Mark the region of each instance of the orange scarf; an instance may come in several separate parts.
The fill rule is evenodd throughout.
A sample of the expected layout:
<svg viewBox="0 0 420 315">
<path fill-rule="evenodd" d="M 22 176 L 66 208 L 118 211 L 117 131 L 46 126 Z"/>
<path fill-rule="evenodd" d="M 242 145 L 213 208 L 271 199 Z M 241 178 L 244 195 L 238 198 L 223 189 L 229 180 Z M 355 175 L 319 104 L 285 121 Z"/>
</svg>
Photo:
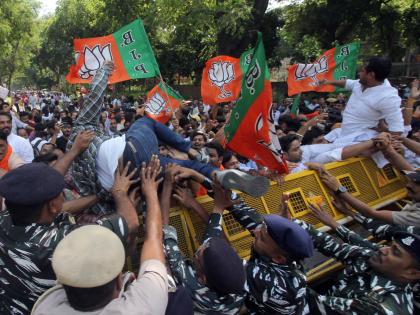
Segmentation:
<svg viewBox="0 0 420 315">
<path fill-rule="evenodd" d="M 9 159 L 12 153 L 12 148 L 9 144 L 8 147 L 5 157 L 0 161 L 0 169 L 2 169 L 6 171 L 9 171 Z"/>
</svg>

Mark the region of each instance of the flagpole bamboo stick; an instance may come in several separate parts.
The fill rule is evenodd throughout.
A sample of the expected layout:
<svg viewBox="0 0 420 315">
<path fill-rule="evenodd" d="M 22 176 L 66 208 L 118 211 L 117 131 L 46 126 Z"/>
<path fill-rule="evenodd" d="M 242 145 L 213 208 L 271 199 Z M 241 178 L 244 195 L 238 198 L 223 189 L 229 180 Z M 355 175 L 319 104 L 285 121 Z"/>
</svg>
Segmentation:
<svg viewBox="0 0 420 315">
<path fill-rule="evenodd" d="M 172 109 L 172 106 L 169 94 L 168 93 L 166 87 L 166 85 L 163 79 L 160 70 L 159 73 L 159 77 L 163 87 L 164 93 L 166 94 L 169 104 L 169 105 Z"/>
</svg>

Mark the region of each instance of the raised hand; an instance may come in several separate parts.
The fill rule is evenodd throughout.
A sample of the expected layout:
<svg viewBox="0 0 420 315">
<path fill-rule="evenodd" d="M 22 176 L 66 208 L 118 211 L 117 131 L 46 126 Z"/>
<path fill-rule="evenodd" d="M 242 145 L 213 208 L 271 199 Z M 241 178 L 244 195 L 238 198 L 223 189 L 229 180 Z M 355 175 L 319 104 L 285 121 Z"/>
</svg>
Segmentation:
<svg viewBox="0 0 420 315">
<path fill-rule="evenodd" d="M 79 154 L 85 151 L 89 146 L 95 136 L 95 132 L 93 131 L 82 131 L 77 135 L 73 144 L 72 149 L 77 151 Z"/>
<path fill-rule="evenodd" d="M 232 200 L 231 195 L 232 197 L 232 193 L 230 190 L 224 189 L 220 183 L 215 180 L 214 182 L 213 180 L 214 201 L 214 212 L 221 213 L 226 209 L 227 209 L 240 202 L 239 198 L 234 200 Z"/>
<path fill-rule="evenodd" d="M 111 190 L 111 192 L 114 197 L 119 195 L 120 194 L 127 195 L 130 188 L 133 184 L 138 183 L 139 179 L 134 179 L 137 172 L 137 168 L 135 168 L 129 175 L 128 173 L 129 167 L 131 163 L 132 162 L 128 161 L 125 167 L 124 167 L 121 158 L 118 162 L 118 167 L 115 173 L 115 177 L 113 186 Z"/>
<path fill-rule="evenodd" d="M 340 186 L 340 184 L 338 180 L 330 173 L 326 171 L 321 174 L 320 173 L 320 178 L 324 185 L 328 188 L 333 192 L 336 192 Z"/>
<path fill-rule="evenodd" d="M 281 199 L 279 206 L 279 215 L 285 218 L 290 219 L 291 217 L 288 207 L 288 203 L 290 198 L 290 194 L 286 193 L 283 193 Z"/>
<path fill-rule="evenodd" d="M 312 212 L 318 219 L 320 221 L 326 225 L 329 226 L 334 229 L 338 226 L 338 224 L 330 214 L 324 210 L 322 205 L 310 203 L 309 207 Z"/>
<path fill-rule="evenodd" d="M 160 166 L 160 162 L 157 155 L 153 155 L 150 161 L 146 168 L 146 163 L 142 163 L 141 174 L 141 185 L 142 191 L 146 198 L 153 195 L 157 193 L 158 185 L 163 179 L 156 180 L 156 179 L 161 170 Z"/>
<path fill-rule="evenodd" d="M 183 187 L 179 186 L 175 186 L 173 195 L 172 196 L 183 205 L 188 209 L 192 209 L 195 203 L 195 199 L 190 189 L 188 188 Z"/>
</svg>

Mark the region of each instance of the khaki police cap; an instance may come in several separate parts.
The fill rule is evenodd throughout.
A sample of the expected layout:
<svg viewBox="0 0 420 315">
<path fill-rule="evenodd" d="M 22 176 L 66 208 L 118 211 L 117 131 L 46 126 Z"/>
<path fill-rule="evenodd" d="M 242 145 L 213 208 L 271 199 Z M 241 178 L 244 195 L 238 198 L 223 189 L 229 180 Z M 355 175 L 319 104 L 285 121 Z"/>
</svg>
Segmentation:
<svg viewBox="0 0 420 315">
<path fill-rule="evenodd" d="M 330 103 L 334 103 L 337 102 L 337 99 L 332 97 L 328 98 L 325 100 Z"/>
<path fill-rule="evenodd" d="M 97 225 L 87 225 L 76 229 L 59 242 L 54 252 L 52 260 L 52 267 L 57 277 L 57 281 L 61 284 L 78 288 L 91 288 L 100 286 L 105 284 L 116 278 L 123 268 L 125 260 L 125 252 L 123 244 L 116 234 L 104 227 Z"/>
</svg>

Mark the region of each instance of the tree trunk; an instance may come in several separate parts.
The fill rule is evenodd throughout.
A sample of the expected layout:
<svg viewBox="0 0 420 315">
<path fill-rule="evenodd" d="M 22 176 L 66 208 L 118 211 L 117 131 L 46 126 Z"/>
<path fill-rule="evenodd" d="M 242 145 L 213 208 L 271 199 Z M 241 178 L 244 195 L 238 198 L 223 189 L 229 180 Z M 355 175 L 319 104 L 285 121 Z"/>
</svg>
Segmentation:
<svg viewBox="0 0 420 315">
<path fill-rule="evenodd" d="M 12 55 L 10 59 L 10 65 L 8 68 L 9 71 L 8 76 L 7 83 L 7 87 L 9 90 L 9 91 L 13 90 L 11 88 L 13 76 L 16 68 L 15 61 L 16 63 L 16 58 L 20 44 L 20 40 L 18 40 L 15 45 L 13 51 Z"/>
</svg>

